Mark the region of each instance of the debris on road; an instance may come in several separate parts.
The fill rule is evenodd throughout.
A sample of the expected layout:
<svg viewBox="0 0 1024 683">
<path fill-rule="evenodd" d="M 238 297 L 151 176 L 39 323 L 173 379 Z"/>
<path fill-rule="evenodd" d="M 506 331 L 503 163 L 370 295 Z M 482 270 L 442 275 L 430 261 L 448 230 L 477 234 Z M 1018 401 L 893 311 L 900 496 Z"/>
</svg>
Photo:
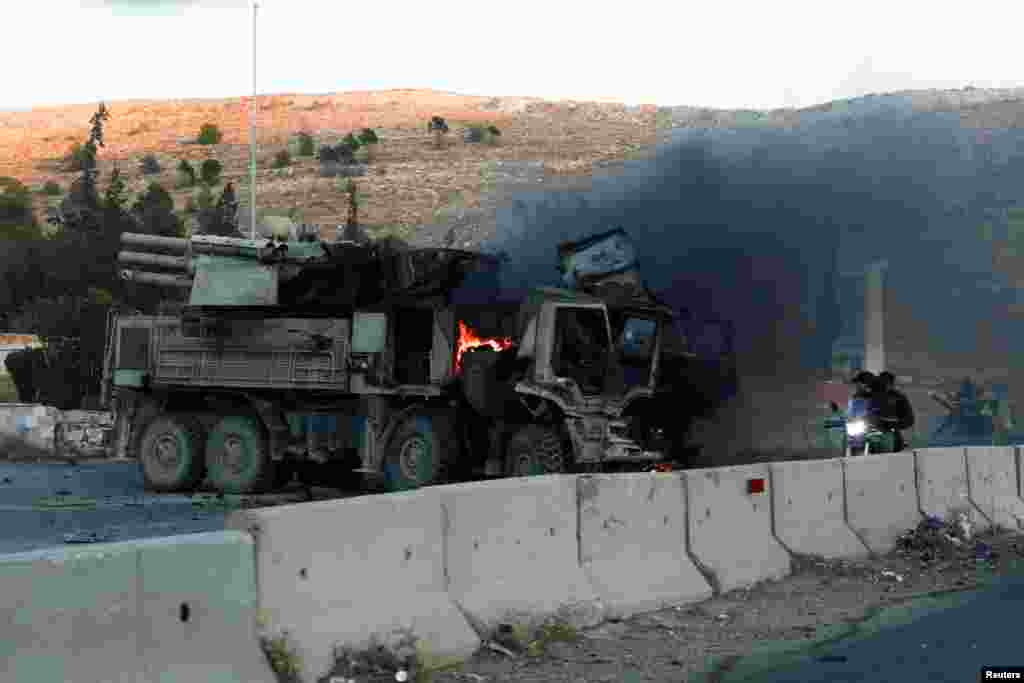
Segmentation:
<svg viewBox="0 0 1024 683">
<path fill-rule="evenodd" d="M 994 560 L 997 556 L 990 545 L 982 541 L 974 531 L 973 525 L 965 512 L 959 512 L 951 520 L 944 520 L 937 516 L 929 515 L 914 528 L 907 531 L 898 538 L 896 550 L 897 554 L 905 559 L 915 559 L 925 565 L 934 563 L 940 560 L 963 559 L 971 555 L 980 560 Z"/>
<path fill-rule="evenodd" d="M 64 535 L 64 544 L 80 544 L 103 543 L 113 541 L 115 536 L 112 532 L 98 531 L 81 531 L 69 533 Z"/>
</svg>

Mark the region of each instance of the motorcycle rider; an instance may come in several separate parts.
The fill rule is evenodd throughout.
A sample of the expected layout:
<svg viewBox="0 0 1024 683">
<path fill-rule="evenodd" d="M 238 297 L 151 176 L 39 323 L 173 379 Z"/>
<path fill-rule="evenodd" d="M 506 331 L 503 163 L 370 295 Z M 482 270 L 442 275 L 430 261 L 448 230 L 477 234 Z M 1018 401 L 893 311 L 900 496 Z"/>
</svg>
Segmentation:
<svg viewBox="0 0 1024 683">
<path fill-rule="evenodd" d="M 866 371 L 860 371 L 855 375 L 851 381 L 854 387 L 854 393 L 851 399 L 865 399 L 869 400 L 873 398 L 877 383 L 877 378 L 873 373 Z"/>
<path fill-rule="evenodd" d="M 878 376 L 877 395 L 881 407 L 880 418 L 884 424 L 893 430 L 895 439 L 895 451 L 899 452 L 905 449 L 906 444 L 901 431 L 911 428 L 915 422 L 913 409 L 909 400 L 905 394 L 895 388 L 895 377 L 891 372 L 885 371 Z"/>
</svg>

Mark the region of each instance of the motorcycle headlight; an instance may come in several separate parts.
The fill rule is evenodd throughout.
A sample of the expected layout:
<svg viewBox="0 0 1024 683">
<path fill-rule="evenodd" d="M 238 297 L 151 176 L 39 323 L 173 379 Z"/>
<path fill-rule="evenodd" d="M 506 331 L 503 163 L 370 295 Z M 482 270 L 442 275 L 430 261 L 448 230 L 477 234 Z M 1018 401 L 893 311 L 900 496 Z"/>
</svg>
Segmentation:
<svg viewBox="0 0 1024 683">
<path fill-rule="evenodd" d="M 864 420 L 856 420 L 855 421 L 849 422 L 846 427 L 848 435 L 856 437 L 865 434 L 867 426 Z"/>
</svg>

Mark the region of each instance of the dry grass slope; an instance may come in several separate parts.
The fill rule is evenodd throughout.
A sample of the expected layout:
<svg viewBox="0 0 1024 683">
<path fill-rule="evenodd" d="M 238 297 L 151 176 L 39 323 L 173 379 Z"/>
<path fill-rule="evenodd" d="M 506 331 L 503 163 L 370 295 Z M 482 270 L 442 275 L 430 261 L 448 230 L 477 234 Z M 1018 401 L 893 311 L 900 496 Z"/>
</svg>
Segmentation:
<svg viewBox="0 0 1024 683">
<path fill-rule="evenodd" d="M 470 97 L 420 89 L 311 95 L 272 95 L 258 98 L 258 206 L 285 212 L 294 209 L 302 222 L 333 224 L 344 222 L 345 200 L 337 180 L 319 177 L 316 158 L 295 157 L 288 168 L 272 169 L 273 157 L 288 145 L 289 136 L 308 130 L 319 143 L 336 143 L 347 134 L 369 126 L 382 138 L 367 175 L 359 181 L 361 222 L 366 226 L 409 236 L 453 203 L 475 209 L 487 188 L 486 169 L 496 161 L 542 161 L 547 175 L 588 175 L 596 163 L 624 160 L 656 143 L 656 108 L 600 103 L 550 102 L 529 98 Z M 232 181 L 243 202 L 249 197 L 248 102 L 225 100 L 127 101 L 106 103 L 111 114 L 99 163 L 102 187 L 116 163 L 127 177 L 129 191 L 138 194 L 154 179 L 170 191 L 180 211 L 196 190 L 175 188 L 178 160 L 187 159 L 195 165 L 207 158 L 216 158 L 224 165 L 223 182 Z M 85 141 L 95 103 L 0 114 L 0 175 L 13 176 L 37 189 L 52 180 L 67 188 L 74 176 L 62 171 L 59 161 L 73 143 Z M 467 125 L 494 125 L 502 132 L 495 144 L 464 143 L 461 132 Z M 442 149 L 436 149 L 425 125 L 432 115 L 443 116 L 452 128 Z M 206 147 L 188 143 L 205 123 L 216 124 L 224 134 L 221 143 Z M 143 177 L 138 163 L 146 153 L 154 153 L 163 171 Z M 38 193 L 36 209 L 44 221 L 46 207 L 60 202 L 60 197 Z"/>
</svg>

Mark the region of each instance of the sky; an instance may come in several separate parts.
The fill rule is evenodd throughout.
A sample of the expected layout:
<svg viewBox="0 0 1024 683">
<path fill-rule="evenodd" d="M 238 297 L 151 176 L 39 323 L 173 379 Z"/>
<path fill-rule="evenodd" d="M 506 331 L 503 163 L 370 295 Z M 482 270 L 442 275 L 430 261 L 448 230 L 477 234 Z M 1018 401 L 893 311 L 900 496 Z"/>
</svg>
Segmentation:
<svg viewBox="0 0 1024 683">
<path fill-rule="evenodd" d="M 262 0 L 256 27 L 257 92 L 265 94 L 404 88 L 426 88 L 475 95 L 618 100 L 626 103 L 757 109 L 809 106 L 836 99 L 905 89 L 1024 86 L 1024 61 L 1016 50 L 1024 17 L 1024 4 L 975 0 L 971 4 L 868 0 L 852 4 L 793 0 L 770 3 L 699 3 L 634 0 L 627 4 L 520 0 L 491 9 L 479 0 L 433 3 L 420 0 L 381 0 L 364 6 L 326 0 Z M 25 56 L 24 67 L 5 72 L 0 109 L 129 99 L 216 98 L 248 95 L 253 89 L 252 20 L 248 0 L 49 0 L 40 3 L 6 2 L 0 6 L 0 24 L 25 26 L 25 30 L 5 32 L 4 53 Z M 77 43 L 84 34 L 96 41 L 86 53 Z"/>
</svg>

